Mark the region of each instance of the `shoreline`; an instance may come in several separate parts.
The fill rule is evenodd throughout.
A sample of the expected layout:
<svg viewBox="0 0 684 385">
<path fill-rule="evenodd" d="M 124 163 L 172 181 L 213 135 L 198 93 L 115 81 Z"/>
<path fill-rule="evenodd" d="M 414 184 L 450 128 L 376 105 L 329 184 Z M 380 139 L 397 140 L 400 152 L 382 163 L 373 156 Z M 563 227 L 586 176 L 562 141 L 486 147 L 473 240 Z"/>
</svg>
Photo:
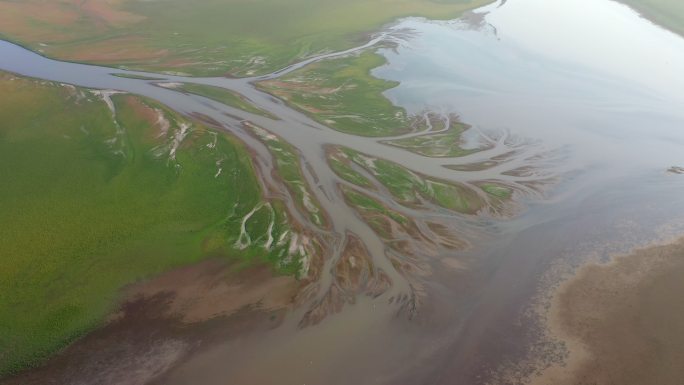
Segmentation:
<svg viewBox="0 0 684 385">
<path fill-rule="evenodd" d="M 613 0 L 628 7 L 639 14 L 639 16 L 660 27 L 684 38 L 684 27 L 678 24 L 676 20 L 672 20 L 673 16 L 664 14 L 665 10 L 654 9 L 654 5 L 640 4 L 638 0 Z"/>
<path fill-rule="evenodd" d="M 139 62 L 132 65 L 122 64 L 106 60 L 80 60 L 68 59 L 66 54 L 62 53 L 49 54 L 39 49 L 41 42 L 37 40 L 33 41 L 16 36 L 16 31 L 14 34 L 0 31 L 0 39 L 19 46 L 46 58 L 52 60 L 77 64 L 91 65 L 110 68 L 116 70 L 130 71 L 161 74 L 173 76 L 195 77 L 199 78 L 208 77 L 220 77 L 240 79 L 266 75 L 298 63 L 318 54 L 301 57 L 293 57 L 291 61 L 281 63 L 272 67 L 267 67 L 252 74 L 245 72 L 246 68 L 235 69 L 228 66 L 220 69 L 204 69 L 190 66 L 186 67 L 174 67 L 167 64 L 159 66 L 145 64 L 159 60 L 157 59 L 139 59 Z M 356 47 L 368 37 L 407 17 L 423 17 L 433 20 L 443 21 L 457 19 L 468 12 L 494 4 L 498 0 L 470 0 L 465 7 L 435 15 L 428 15 L 421 11 L 392 14 L 368 26 L 366 30 L 352 31 L 347 31 L 347 36 L 340 38 L 344 42 L 338 46 L 325 48 L 334 51 L 343 51 Z M 75 44 L 69 41 L 65 42 L 58 41 L 50 44 L 55 46 Z M 151 47 L 146 47 L 147 52 L 151 51 Z M 122 35 L 121 37 L 127 37 L 130 35 Z M 195 59 L 191 55 L 188 59 Z M 134 27 L 136 23 L 130 25 Z"/>
<path fill-rule="evenodd" d="M 37 366 L 23 370 L 0 381 L 4 385 L 83 384 L 119 384 L 138 385 L 163 383 L 166 375 L 198 353 L 205 351 L 218 343 L 253 333 L 264 332 L 280 326 L 293 306 L 302 284 L 293 278 L 274 274 L 268 266 L 260 265 L 241 269 L 239 263 L 213 258 L 187 266 L 174 269 L 147 280 L 132 284 L 122 290 L 122 298 L 115 310 L 101 326 L 87 333 Z"/>
<path fill-rule="evenodd" d="M 549 308 L 542 313 L 542 323 L 546 328 L 550 342 L 560 342 L 564 347 L 565 355 L 549 366 L 543 361 L 546 357 L 536 358 L 538 372 L 522 382 L 530 385 L 563 384 L 582 384 L 588 379 L 597 383 L 618 383 L 624 385 L 651 383 L 675 383 L 684 376 L 684 368 L 678 365 L 684 357 L 684 310 L 678 298 L 684 287 L 684 238 L 668 244 L 637 249 L 629 254 L 616 257 L 606 264 L 590 263 L 579 268 L 574 275 L 555 288 Z"/>
</svg>

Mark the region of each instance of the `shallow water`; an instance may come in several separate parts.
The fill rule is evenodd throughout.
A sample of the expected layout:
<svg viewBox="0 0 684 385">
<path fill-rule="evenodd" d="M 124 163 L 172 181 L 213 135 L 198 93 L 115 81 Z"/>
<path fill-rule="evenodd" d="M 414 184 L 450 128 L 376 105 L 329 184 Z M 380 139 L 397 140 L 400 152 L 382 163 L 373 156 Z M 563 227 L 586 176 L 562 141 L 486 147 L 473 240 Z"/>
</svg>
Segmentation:
<svg viewBox="0 0 684 385">
<path fill-rule="evenodd" d="M 387 305 L 387 297 L 407 292 L 409 283 L 391 267 L 381 240 L 345 205 L 336 188 L 338 180 L 323 161 L 325 144 L 339 144 L 382 157 L 432 176 L 459 181 L 494 179 L 515 183 L 517 178 L 505 176 L 500 168 L 479 172 L 455 172 L 441 166 L 484 160 L 508 151 L 505 145 L 460 159 L 427 158 L 385 145 L 378 140 L 339 133 L 321 125 L 251 86 L 253 79 L 185 78 L 47 60 L 7 42 L 0 42 L 0 69 L 38 78 L 96 88 L 122 90 L 154 98 L 183 113 L 200 113 L 215 119 L 257 151 L 256 166 L 267 172 L 272 164 L 266 148 L 243 130 L 241 122 L 245 118 L 281 136 L 301 150 L 303 161 L 310 166 L 308 180 L 318 179 L 316 195 L 333 220 L 330 258 L 326 273 L 337 255 L 346 231 L 357 232 L 372 253 L 374 263 L 388 272 L 395 283 L 391 292 L 375 300 L 363 299 L 316 326 L 300 329 L 297 324 L 306 308 L 293 312 L 281 327 L 270 332 L 220 344 L 186 362 L 167 376 L 165 384 L 282 383 L 366 384 L 483 383 L 487 372 L 526 354 L 526 344 L 534 341 L 533 321 L 523 316 L 535 297 L 554 276 L 548 272 L 560 265 L 572 266 L 638 245 L 678 234 L 684 231 L 683 177 L 665 173 L 668 167 L 684 163 L 684 71 L 684 39 L 646 21 L 626 6 L 607 0 L 510 0 L 483 8 L 458 21 L 438 22 L 410 18 L 391 26 L 376 40 L 392 40 L 398 47 L 380 50 L 389 63 L 373 72 L 380 77 L 400 81 L 400 86 L 387 92 L 389 99 L 415 113 L 428 109 L 456 113 L 474 127 L 470 133 L 497 134 L 504 132 L 526 144 L 516 160 L 523 163 L 536 155 L 546 154 L 539 162 L 559 181 L 543 196 L 525 197 L 526 209 L 513 219 L 469 218 L 454 215 L 450 222 L 470 235 L 473 248 L 456 256 L 469 262 L 468 272 L 443 271 L 434 260 L 427 263 L 435 268 L 426 283 L 430 299 L 416 320 L 398 316 L 395 308 Z M 158 87 L 147 81 L 110 76 L 124 72 L 162 78 L 172 82 L 192 82 L 222 86 L 239 92 L 278 117 L 279 121 L 253 115 L 201 98 Z M 325 274 L 320 285 L 325 288 L 333 279 Z M 270 75 L 275 77 L 299 67 L 293 67 Z"/>
</svg>

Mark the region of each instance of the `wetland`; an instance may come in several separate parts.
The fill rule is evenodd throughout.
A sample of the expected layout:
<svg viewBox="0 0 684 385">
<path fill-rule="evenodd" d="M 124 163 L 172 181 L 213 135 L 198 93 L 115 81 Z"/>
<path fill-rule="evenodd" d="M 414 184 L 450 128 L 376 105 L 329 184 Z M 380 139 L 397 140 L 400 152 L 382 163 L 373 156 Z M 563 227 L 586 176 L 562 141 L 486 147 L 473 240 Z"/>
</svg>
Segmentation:
<svg viewBox="0 0 684 385">
<path fill-rule="evenodd" d="M 204 51 L 179 51 L 167 46 L 152 61 L 149 40 L 130 45 L 129 36 L 68 40 L 76 31 L 69 26 L 45 54 L 62 59 L 106 64 L 114 67 L 54 60 L 8 41 L 0 41 L 1 172 L 8 185 L 0 191 L 3 228 L 11 229 L 1 242 L 2 260 L 0 314 L 0 383 L 15 384 L 350 384 L 580 384 L 587 377 L 602 385 L 615 378 L 666 384 L 678 376 L 680 324 L 676 301 L 679 286 L 684 228 L 684 180 L 676 171 L 683 162 L 684 128 L 684 38 L 648 20 L 626 5 L 607 0 L 511 0 L 507 1 L 406 5 L 394 14 L 359 20 L 350 33 L 322 34 L 314 44 L 301 37 L 284 52 L 267 51 L 277 32 L 222 52 L 208 40 Z M 97 32 L 140 23 L 157 2 L 144 2 L 116 12 L 87 7 L 108 21 Z M 3 33 L 39 52 L 45 31 L 28 32 L 22 18 L 14 18 Z M 110 60 L 111 49 L 94 59 L 103 40 L 135 56 Z M 209 63 L 208 54 L 243 59 L 229 66 Z M 66 1 L 57 14 L 66 21 L 71 12 Z M 184 8 L 175 1 L 165 7 L 180 14 Z M 21 15 L 18 3 L 0 2 Z"/>
</svg>

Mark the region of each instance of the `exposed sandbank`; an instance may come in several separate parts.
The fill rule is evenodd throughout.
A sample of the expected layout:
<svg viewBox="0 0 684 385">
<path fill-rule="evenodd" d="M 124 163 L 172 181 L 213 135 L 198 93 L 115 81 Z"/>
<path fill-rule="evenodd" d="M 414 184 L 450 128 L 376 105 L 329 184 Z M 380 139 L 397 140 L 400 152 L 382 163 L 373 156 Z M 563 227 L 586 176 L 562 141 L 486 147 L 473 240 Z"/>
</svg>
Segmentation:
<svg viewBox="0 0 684 385">
<path fill-rule="evenodd" d="M 548 312 L 547 325 L 551 336 L 564 342 L 569 354 L 563 361 L 544 370 L 529 381 L 529 385 L 602 384 L 638 385 L 649 384 L 680 384 L 684 375 L 684 303 L 681 298 L 684 291 L 684 238 L 675 243 L 638 250 L 629 255 L 616 258 L 612 263 L 603 265 L 591 264 L 580 269 L 575 276 L 564 283 L 557 289 Z"/>
</svg>

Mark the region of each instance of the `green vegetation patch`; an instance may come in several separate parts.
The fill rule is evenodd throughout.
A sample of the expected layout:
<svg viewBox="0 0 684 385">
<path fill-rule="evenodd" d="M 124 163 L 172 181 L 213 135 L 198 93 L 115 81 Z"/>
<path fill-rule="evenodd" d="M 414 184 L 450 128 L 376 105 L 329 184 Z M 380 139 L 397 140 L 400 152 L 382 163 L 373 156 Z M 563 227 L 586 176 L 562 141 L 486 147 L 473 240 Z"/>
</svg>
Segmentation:
<svg viewBox="0 0 684 385">
<path fill-rule="evenodd" d="M 424 176 L 414 172 L 402 166 L 384 159 L 375 158 L 347 148 L 341 149 L 354 163 L 363 168 L 376 178 L 400 203 L 407 205 L 420 205 L 420 197 L 444 208 L 466 214 L 474 214 L 484 207 L 485 203 L 473 188 L 453 182 L 448 182 Z"/>
<path fill-rule="evenodd" d="M 282 235 L 290 231 L 284 209 L 275 202 L 245 222 L 245 217 L 256 207 L 265 205 L 246 150 L 231 137 L 186 120 L 151 102 L 127 95 L 112 95 L 115 116 L 102 98 L 89 91 L 0 74 L 0 170 L 3 186 L 0 190 L 0 308 L 0 376 L 33 365 L 99 324 L 116 303 L 119 289 L 126 284 L 210 256 L 228 255 L 248 261 L 268 261 L 282 273 L 294 273 L 299 267 L 298 257 L 287 254 L 289 238 Z M 249 242 L 238 243 L 244 224 L 250 236 Z"/>
<path fill-rule="evenodd" d="M 684 35 L 684 2 L 680 0 L 617 0 L 629 5 L 641 13 L 645 17 L 660 25 L 661 25 L 681 35 Z"/>
<path fill-rule="evenodd" d="M 493 183 L 483 183 L 478 186 L 488 194 L 494 197 L 504 200 L 511 199 L 513 191 L 510 188 Z"/>
<path fill-rule="evenodd" d="M 372 182 L 367 178 L 352 167 L 353 165 L 349 156 L 344 152 L 335 148 L 331 148 L 328 152 L 328 162 L 332 170 L 341 178 L 348 182 L 360 187 L 371 188 L 373 187 Z"/>
<path fill-rule="evenodd" d="M 290 105 L 304 112 L 322 124 L 343 132 L 366 136 L 384 136 L 400 134 L 414 130 L 414 119 L 408 117 L 405 110 L 392 104 L 382 93 L 394 87 L 399 83 L 379 79 L 371 75 L 371 70 L 384 64 L 386 58 L 376 53 L 367 51 L 357 55 L 321 61 L 296 71 L 282 78 L 258 83 L 259 88 L 280 97 Z"/>
<path fill-rule="evenodd" d="M 357 209 L 363 210 L 364 211 L 382 215 L 390 218 L 396 222 L 403 225 L 409 225 L 409 219 L 399 212 L 389 209 L 378 201 L 365 194 L 359 192 L 355 190 L 344 188 L 343 192 L 348 202 Z"/>
<path fill-rule="evenodd" d="M 430 119 L 433 131 L 442 131 L 385 142 L 391 145 L 405 149 L 425 156 L 434 157 L 460 157 L 472 154 L 482 150 L 478 148 L 472 149 L 463 149 L 461 137 L 463 133 L 470 127 L 453 119 L 449 120 L 451 126 L 444 130 L 445 122 L 441 119 L 436 119 L 433 115 L 425 119 Z"/>
</svg>

